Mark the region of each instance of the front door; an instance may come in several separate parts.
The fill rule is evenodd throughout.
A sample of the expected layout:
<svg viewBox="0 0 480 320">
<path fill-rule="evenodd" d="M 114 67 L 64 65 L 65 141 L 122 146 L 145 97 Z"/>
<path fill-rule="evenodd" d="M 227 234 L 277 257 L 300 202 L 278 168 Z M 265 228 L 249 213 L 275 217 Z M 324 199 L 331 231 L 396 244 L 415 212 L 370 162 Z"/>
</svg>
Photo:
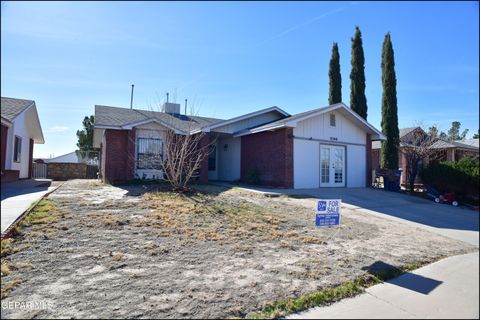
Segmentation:
<svg viewBox="0 0 480 320">
<path fill-rule="evenodd" d="M 345 148 L 340 146 L 320 145 L 320 187 L 345 187 Z"/>
</svg>

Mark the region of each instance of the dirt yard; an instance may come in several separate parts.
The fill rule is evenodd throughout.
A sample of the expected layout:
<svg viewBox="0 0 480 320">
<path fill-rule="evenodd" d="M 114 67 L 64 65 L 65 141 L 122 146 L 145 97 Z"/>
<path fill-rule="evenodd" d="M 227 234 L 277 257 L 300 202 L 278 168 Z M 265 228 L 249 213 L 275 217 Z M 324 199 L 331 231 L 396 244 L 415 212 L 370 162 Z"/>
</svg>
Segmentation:
<svg viewBox="0 0 480 320">
<path fill-rule="evenodd" d="M 335 286 L 366 273 L 370 265 L 381 262 L 397 267 L 477 250 L 472 246 L 409 226 L 343 208 L 341 227 L 314 228 L 315 199 L 272 198 L 235 189 L 205 186 L 197 193 L 186 196 L 164 192 L 153 192 L 152 187 L 134 186 L 118 188 L 91 181 L 74 180 L 66 183 L 50 196 L 48 205 L 57 219 L 48 219 L 42 215 L 40 222 L 27 224 L 18 236 L 9 245 L 9 251 L 2 251 L 2 286 L 5 296 L 2 300 L 2 318 L 180 318 L 210 318 L 245 317 L 272 302 L 309 293 L 327 287 Z M 43 301 L 48 308 L 3 308 L 7 302 Z"/>
</svg>

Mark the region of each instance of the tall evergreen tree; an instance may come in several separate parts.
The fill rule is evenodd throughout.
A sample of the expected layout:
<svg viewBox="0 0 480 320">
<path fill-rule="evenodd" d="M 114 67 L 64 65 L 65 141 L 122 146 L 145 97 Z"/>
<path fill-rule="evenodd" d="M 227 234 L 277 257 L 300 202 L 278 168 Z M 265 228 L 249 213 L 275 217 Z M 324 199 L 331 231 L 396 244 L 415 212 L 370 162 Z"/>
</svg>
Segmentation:
<svg viewBox="0 0 480 320">
<path fill-rule="evenodd" d="M 331 57 L 329 67 L 329 104 L 331 105 L 342 102 L 342 91 L 341 93 L 342 86 L 341 81 L 340 62 L 340 58 L 338 50 L 338 46 L 335 41 L 333 44 Z"/>
<path fill-rule="evenodd" d="M 364 64 L 365 63 L 361 32 L 357 25 L 354 37 L 351 39 L 352 43 L 351 71 L 350 76 L 351 83 L 350 87 L 351 91 L 350 96 L 350 108 L 366 120 L 367 118 L 367 102 L 365 94 L 365 89 L 366 85 L 365 81 Z"/>
<path fill-rule="evenodd" d="M 381 67 L 382 71 L 382 85 L 383 89 L 382 98 L 382 118 L 381 122 L 382 130 L 388 140 L 382 141 L 381 154 L 381 164 L 383 168 L 398 169 L 399 149 L 399 135 L 397 107 L 396 80 L 394 54 L 390 36 L 390 33 L 387 33 L 383 42 Z"/>
</svg>

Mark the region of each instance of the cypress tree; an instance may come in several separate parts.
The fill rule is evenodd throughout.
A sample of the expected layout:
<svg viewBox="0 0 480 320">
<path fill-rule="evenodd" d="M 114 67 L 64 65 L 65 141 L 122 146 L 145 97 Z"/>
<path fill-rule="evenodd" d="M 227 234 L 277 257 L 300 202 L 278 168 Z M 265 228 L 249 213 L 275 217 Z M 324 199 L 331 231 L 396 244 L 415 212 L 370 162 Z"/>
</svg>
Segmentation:
<svg viewBox="0 0 480 320">
<path fill-rule="evenodd" d="M 381 122 L 382 130 L 388 140 L 382 141 L 381 152 L 381 165 L 383 168 L 394 169 L 398 169 L 399 145 L 399 134 L 397 108 L 396 79 L 393 47 L 391 42 L 390 33 L 387 33 L 383 42 L 381 67 L 382 69 L 382 85 L 383 89 L 382 98 L 382 118 Z"/>
<path fill-rule="evenodd" d="M 350 87 L 351 91 L 350 98 L 350 105 L 351 109 L 361 116 L 362 118 L 367 119 L 367 103 L 365 93 L 365 89 L 366 85 L 365 81 L 364 64 L 365 60 L 364 55 L 360 28 L 357 25 L 354 37 L 351 39 L 352 43 L 351 71 L 350 75 L 351 83 Z"/>
<path fill-rule="evenodd" d="M 338 50 L 338 46 L 335 41 L 333 44 L 331 57 L 329 67 L 329 104 L 331 105 L 342 102 L 342 94 L 341 90 L 342 86 L 341 82 L 340 63 L 340 58 Z"/>
</svg>

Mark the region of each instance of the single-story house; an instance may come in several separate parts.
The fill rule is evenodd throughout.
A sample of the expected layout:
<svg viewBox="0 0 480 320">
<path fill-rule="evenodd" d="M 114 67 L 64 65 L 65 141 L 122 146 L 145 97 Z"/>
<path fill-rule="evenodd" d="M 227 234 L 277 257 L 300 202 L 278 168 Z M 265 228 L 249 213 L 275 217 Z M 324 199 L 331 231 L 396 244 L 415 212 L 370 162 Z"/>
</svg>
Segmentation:
<svg viewBox="0 0 480 320">
<path fill-rule="evenodd" d="M 479 139 L 470 139 L 450 141 L 441 140 L 439 139 L 430 147 L 438 150 L 440 154 L 438 156 L 439 160 L 454 161 L 458 161 L 465 157 L 470 156 L 479 156 Z"/>
<path fill-rule="evenodd" d="M 103 180 L 112 183 L 140 178 L 161 178 L 162 174 L 158 167 L 148 167 L 142 159 L 144 154 L 154 152 L 163 153 L 163 140 L 165 129 L 171 129 L 177 134 L 204 134 L 205 141 L 215 141 L 215 146 L 201 167 L 199 177 L 202 183 L 210 180 L 231 181 L 248 181 L 248 177 L 253 171 L 258 177 L 258 182 L 263 185 L 288 188 L 351 187 L 364 187 L 371 184 L 371 141 L 386 139 L 383 134 L 344 104 L 340 103 L 292 115 L 277 107 L 267 108 L 226 120 L 184 115 L 180 113 L 180 104 L 164 103 L 162 112 L 95 105 L 94 147 L 100 148 L 100 172 Z"/>
<path fill-rule="evenodd" d="M 435 159 L 443 161 L 457 161 L 467 156 L 472 156 L 479 155 L 479 146 L 478 139 L 459 140 L 453 141 L 448 141 L 441 139 L 436 139 L 434 143 L 429 147 L 436 150 Z M 427 135 L 423 129 L 419 127 L 412 127 L 408 128 L 403 128 L 399 130 L 400 145 L 399 156 L 399 162 L 398 167 L 402 171 L 400 179 L 401 185 L 406 185 L 408 178 L 407 163 L 404 152 L 402 154 L 402 148 L 406 148 L 411 144 L 414 139 L 413 137 L 418 134 Z M 372 166 L 374 170 L 380 168 L 381 150 L 381 141 L 372 141 Z"/>
<path fill-rule="evenodd" d="M 44 138 L 36 107 L 35 101 L 31 100 L 1 97 L 1 153 L 0 157 L 1 163 L 1 178 L 2 182 L 11 181 L 32 177 L 32 172 L 33 150 L 34 144 L 44 144 Z"/>
<path fill-rule="evenodd" d="M 98 165 L 98 152 L 94 151 L 89 153 L 90 157 L 87 157 L 85 152 L 81 152 L 77 150 L 69 153 L 54 157 L 48 158 L 40 158 L 34 159 L 34 162 L 39 163 L 85 163 L 89 165 Z"/>
<path fill-rule="evenodd" d="M 75 151 L 55 157 L 34 159 L 34 162 L 45 163 L 81 163 L 81 157 L 76 153 L 78 152 Z"/>
</svg>

